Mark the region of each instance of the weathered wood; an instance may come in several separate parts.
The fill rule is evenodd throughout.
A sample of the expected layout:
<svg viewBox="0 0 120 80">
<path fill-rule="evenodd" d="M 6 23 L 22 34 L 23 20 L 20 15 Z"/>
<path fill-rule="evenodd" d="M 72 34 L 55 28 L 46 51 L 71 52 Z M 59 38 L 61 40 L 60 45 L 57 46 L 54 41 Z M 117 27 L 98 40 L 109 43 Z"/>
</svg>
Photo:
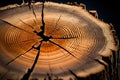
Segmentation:
<svg viewBox="0 0 120 80">
<path fill-rule="evenodd" d="M 45 2 L 42 6 L 40 2 L 35 3 L 34 0 L 30 0 L 27 4 L 23 0 L 23 4 L 15 6 L 4 7 L 0 8 L 0 64 L 0 80 L 13 79 L 21 79 L 21 75 L 23 76 L 23 80 L 37 80 L 41 79 L 46 80 L 119 80 L 119 72 L 118 70 L 119 66 L 118 61 L 119 63 L 119 41 L 117 38 L 116 33 L 114 27 L 111 23 L 109 24 L 102 21 L 98 19 L 98 15 L 96 11 L 87 11 L 84 4 L 79 5 L 76 1 L 75 3 L 61 4 L 50 2 Z"/>
</svg>

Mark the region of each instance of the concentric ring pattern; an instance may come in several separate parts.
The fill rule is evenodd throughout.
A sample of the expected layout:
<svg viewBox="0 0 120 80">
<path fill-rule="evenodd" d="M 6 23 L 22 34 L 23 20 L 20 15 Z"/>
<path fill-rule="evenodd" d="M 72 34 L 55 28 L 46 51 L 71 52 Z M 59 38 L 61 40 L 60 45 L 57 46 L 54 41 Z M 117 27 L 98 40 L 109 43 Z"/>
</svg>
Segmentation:
<svg viewBox="0 0 120 80">
<path fill-rule="evenodd" d="M 99 59 L 102 54 L 103 56 L 107 55 L 110 49 L 114 49 L 114 43 L 112 39 L 111 33 L 109 29 L 109 25 L 101 21 L 89 14 L 86 10 L 82 9 L 82 7 L 78 6 L 73 6 L 62 4 L 53 3 L 47 2 L 49 3 L 45 3 L 44 14 L 45 27 L 45 31 L 44 35 L 49 36 L 53 36 L 47 41 L 43 41 L 40 50 L 40 55 L 38 61 L 32 74 L 34 76 L 44 76 L 48 73 L 55 75 L 59 75 L 64 76 L 70 75 L 69 70 L 71 70 L 80 76 L 85 76 L 92 73 L 96 68 L 98 72 L 104 68 L 104 67 L 94 60 L 95 59 Z M 16 7 L 9 9 L 1 10 L 0 13 L 0 56 L 1 74 L 6 72 L 9 71 L 7 76 L 9 76 L 13 74 L 17 74 L 14 77 L 22 75 L 26 72 L 27 69 L 31 67 L 35 59 L 35 57 L 38 51 L 34 48 L 31 47 L 35 46 L 39 45 L 42 38 L 32 31 L 34 30 L 39 31 L 37 32 L 41 31 L 40 26 L 42 25 L 41 18 L 41 3 L 37 3 L 33 5 L 34 10 L 30 9 L 29 8 L 29 7 L 24 5 L 22 6 Z"/>
</svg>

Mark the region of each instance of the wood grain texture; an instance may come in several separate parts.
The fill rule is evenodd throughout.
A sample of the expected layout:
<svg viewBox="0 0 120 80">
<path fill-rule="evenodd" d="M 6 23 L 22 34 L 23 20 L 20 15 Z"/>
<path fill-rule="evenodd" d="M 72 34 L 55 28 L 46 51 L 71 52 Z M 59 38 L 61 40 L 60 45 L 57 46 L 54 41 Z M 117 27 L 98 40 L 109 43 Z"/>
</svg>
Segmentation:
<svg viewBox="0 0 120 80">
<path fill-rule="evenodd" d="M 34 71 L 32 74 L 31 78 L 37 77 L 43 79 L 48 74 L 54 78 L 55 78 L 55 76 L 61 77 L 65 80 L 70 80 L 70 76 L 73 80 L 75 77 L 73 73 L 75 73 L 76 76 L 81 77 L 86 77 L 91 75 L 92 74 L 96 74 L 100 73 L 103 77 L 106 72 L 105 70 L 106 66 L 111 65 L 111 61 L 107 62 L 111 56 L 115 56 L 113 54 L 118 54 L 116 53 L 112 53 L 117 51 L 118 49 L 118 44 L 116 44 L 116 41 L 115 36 L 112 31 L 111 27 L 114 27 L 107 23 L 106 23 L 90 14 L 89 11 L 85 10 L 82 6 L 69 5 L 65 4 L 60 4 L 51 2 L 47 2 L 45 3 L 44 12 L 45 30 L 44 35 L 47 36 L 53 36 L 47 41 L 43 41 L 41 45 L 40 54 L 39 58 Z M 34 62 L 37 51 L 36 49 L 30 49 L 34 46 L 38 46 L 43 38 L 37 35 L 34 31 L 35 29 L 38 33 L 39 32 L 41 31 L 40 26 L 42 25 L 41 18 L 41 10 L 42 8 L 41 3 L 38 2 L 30 5 L 34 6 L 30 10 L 27 5 L 19 5 L 10 7 L 9 9 L 4 7 L 0 8 L 0 62 L 0 72 L 1 76 L 9 70 L 9 71 L 5 77 L 8 78 L 12 75 L 14 75 L 14 76 L 10 78 L 14 79 L 21 78 L 21 77 L 32 64 Z M 14 59 L 15 59 L 15 60 L 11 62 L 10 64 L 6 65 L 8 63 Z M 116 60 L 116 58 L 113 58 L 113 61 Z M 19 56 L 16 60 L 15 58 L 17 57 L 15 56 Z M 115 61 L 115 65 L 117 65 L 116 61 Z M 112 71 L 113 67 L 112 65 L 111 69 Z M 110 73 L 109 69 L 107 73 Z"/>
</svg>

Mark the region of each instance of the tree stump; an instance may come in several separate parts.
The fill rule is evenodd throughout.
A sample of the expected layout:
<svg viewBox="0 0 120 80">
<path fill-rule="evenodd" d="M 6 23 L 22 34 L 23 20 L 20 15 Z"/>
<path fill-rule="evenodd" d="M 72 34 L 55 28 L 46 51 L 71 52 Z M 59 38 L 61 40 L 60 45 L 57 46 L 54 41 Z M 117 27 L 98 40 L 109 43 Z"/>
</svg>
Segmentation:
<svg viewBox="0 0 120 80">
<path fill-rule="evenodd" d="M 11 5 L 4 7 L 0 7 L 0 80 L 7 80 L 5 79 L 12 80 L 119 80 L 118 71 L 119 49 L 119 42 L 115 32 L 114 27 L 111 23 L 109 24 L 99 19 L 97 12 L 93 10 L 89 11 L 86 10 L 86 6 L 84 4 L 70 3 L 66 4 L 62 4 L 50 2 L 36 2 L 32 1 L 32 2 L 25 3 L 20 5 Z"/>
</svg>

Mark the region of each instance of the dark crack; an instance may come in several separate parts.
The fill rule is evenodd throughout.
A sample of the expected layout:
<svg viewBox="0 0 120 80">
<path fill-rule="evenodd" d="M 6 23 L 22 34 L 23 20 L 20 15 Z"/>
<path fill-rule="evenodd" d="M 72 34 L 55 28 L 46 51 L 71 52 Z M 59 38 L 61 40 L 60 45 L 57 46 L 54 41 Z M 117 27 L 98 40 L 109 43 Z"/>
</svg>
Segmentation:
<svg viewBox="0 0 120 80">
<path fill-rule="evenodd" d="M 7 24 L 12 26 L 12 27 L 16 28 L 25 32 L 33 34 L 31 32 L 27 31 L 26 30 L 14 25 L 14 24 L 11 23 L 7 21 L 0 19 L 1 21 L 7 23 Z"/>
<path fill-rule="evenodd" d="M 25 73 L 21 80 L 29 80 L 29 78 L 34 69 L 36 64 L 37 64 L 39 58 L 41 45 L 42 45 L 42 41 L 41 41 L 39 46 L 35 48 L 36 50 L 37 48 L 38 52 L 35 59 L 33 64 L 31 68 L 29 68 L 26 74 Z"/>
<path fill-rule="evenodd" d="M 23 55 L 24 55 L 28 52 L 34 48 L 34 46 L 36 43 L 32 46 L 32 47 L 23 53 L 17 56 L 13 59 L 7 63 L 5 64 L 7 65 L 11 64 L 13 62 L 18 58 Z"/>
<path fill-rule="evenodd" d="M 50 40 L 48 41 L 62 49 L 72 56 L 78 60 L 80 60 L 78 58 L 69 51 L 63 47 L 56 43 Z"/>
</svg>

